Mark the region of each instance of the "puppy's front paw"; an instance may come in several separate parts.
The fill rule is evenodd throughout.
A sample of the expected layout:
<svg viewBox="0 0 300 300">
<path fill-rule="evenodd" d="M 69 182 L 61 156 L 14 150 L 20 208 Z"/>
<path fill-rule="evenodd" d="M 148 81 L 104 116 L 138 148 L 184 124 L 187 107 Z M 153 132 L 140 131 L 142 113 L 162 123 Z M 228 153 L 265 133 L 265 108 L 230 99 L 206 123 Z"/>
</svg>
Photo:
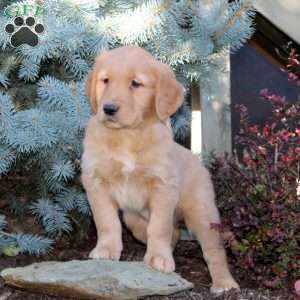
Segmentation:
<svg viewBox="0 0 300 300">
<path fill-rule="evenodd" d="M 151 267 L 161 272 L 166 273 L 170 273 L 174 271 L 175 269 L 175 263 L 173 258 L 172 255 L 162 255 L 147 253 L 144 258 L 144 262 Z"/>
<path fill-rule="evenodd" d="M 122 248 L 116 248 L 104 246 L 97 246 L 90 252 L 89 257 L 89 258 L 96 259 L 104 259 L 115 260 L 119 260 L 121 255 Z"/>
<path fill-rule="evenodd" d="M 211 293 L 218 294 L 228 291 L 232 289 L 236 289 L 239 290 L 239 286 L 236 281 L 232 278 L 226 278 L 215 282 L 211 287 L 210 289 Z"/>
</svg>

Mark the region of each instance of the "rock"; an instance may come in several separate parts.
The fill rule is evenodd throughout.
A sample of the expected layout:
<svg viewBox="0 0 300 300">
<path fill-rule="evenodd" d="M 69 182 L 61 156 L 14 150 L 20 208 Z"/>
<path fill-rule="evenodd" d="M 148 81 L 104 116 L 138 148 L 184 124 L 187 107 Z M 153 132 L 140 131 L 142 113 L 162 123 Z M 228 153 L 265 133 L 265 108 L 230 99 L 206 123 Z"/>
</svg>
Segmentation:
<svg viewBox="0 0 300 300">
<path fill-rule="evenodd" d="M 47 294 L 61 296 L 74 297 L 84 299 L 100 299 L 104 300 L 111 299 L 117 300 L 134 299 L 149 295 L 167 295 L 192 288 L 193 284 L 182 278 L 177 273 L 165 274 L 161 273 L 152 269 L 141 262 L 120 262 L 104 260 L 86 260 L 84 261 L 74 260 L 66 262 L 58 262 L 54 261 L 50 262 L 35 263 L 26 267 L 13 268 L 9 268 L 2 271 L 1 275 L 4 279 L 6 284 Z"/>
</svg>

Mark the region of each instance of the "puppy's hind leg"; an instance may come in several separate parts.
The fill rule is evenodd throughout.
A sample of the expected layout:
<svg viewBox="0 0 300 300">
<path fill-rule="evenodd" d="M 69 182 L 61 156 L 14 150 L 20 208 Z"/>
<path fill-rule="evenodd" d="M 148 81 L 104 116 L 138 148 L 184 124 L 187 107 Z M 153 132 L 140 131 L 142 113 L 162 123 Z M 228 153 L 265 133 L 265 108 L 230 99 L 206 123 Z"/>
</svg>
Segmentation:
<svg viewBox="0 0 300 300">
<path fill-rule="evenodd" d="M 225 251 L 222 244 L 220 233 L 216 230 L 211 228 L 211 223 L 220 223 L 219 213 L 215 204 L 213 187 L 208 173 L 205 169 L 200 177 L 201 182 L 193 186 L 193 190 L 188 193 L 185 196 L 182 202 L 182 206 L 183 214 L 186 225 L 196 236 L 202 248 L 203 254 L 207 264 L 212 280 L 211 292 L 216 293 L 220 293 L 234 288 L 238 289 L 239 287 L 229 271 Z"/>
<path fill-rule="evenodd" d="M 129 211 L 127 211 L 123 213 L 123 219 L 126 225 L 131 231 L 134 237 L 138 240 L 145 244 L 147 243 L 147 229 L 148 221 L 144 218 L 136 213 Z"/>
<path fill-rule="evenodd" d="M 123 219 L 126 225 L 131 231 L 134 237 L 138 240 L 145 244 L 147 243 L 147 232 L 148 220 L 147 220 L 142 216 L 136 213 L 128 211 L 127 211 L 123 213 Z M 172 246 L 174 250 L 176 244 L 178 241 L 180 237 L 180 233 L 179 229 L 175 228 L 174 231 L 172 241 Z"/>
</svg>

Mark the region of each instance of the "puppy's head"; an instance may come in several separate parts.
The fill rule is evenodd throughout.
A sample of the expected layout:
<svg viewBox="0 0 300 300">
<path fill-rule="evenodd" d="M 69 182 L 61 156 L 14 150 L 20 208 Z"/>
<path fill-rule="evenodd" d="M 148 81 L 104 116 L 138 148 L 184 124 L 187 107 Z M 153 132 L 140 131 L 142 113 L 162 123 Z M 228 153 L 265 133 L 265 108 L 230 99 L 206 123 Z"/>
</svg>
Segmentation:
<svg viewBox="0 0 300 300">
<path fill-rule="evenodd" d="M 156 118 L 162 121 L 166 121 L 179 107 L 183 101 L 184 89 L 182 85 L 177 81 L 173 72 L 168 66 L 157 61 L 146 51 L 138 47 L 123 47 L 104 52 L 96 58 L 96 62 L 89 76 L 87 83 L 87 93 L 91 102 L 92 111 L 105 126 L 112 128 L 135 127 L 148 118 Z"/>
</svg>

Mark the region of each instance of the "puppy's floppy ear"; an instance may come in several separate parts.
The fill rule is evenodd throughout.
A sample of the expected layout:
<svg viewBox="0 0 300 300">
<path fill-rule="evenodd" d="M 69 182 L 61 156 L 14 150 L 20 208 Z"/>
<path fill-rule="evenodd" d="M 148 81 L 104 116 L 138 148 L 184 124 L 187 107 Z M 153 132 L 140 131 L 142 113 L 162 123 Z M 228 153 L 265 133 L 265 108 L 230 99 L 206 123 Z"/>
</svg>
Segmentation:
<svg viewBox="0 0 300 300">
<path fill-rule="evenodd" d="M 107 51 L 104 50 L 97 56 L 96 61 L 93 67 L 88 76 L 88 78 L 86 84 L 86 93 L 90 100 L 92 111 L 95 115 L 97 113 L 98 105 L 98 101 L 100 97 L 100 95 L 103 91 L 99 83 L 98 76 L 101 66 L 101 60 L 107 52 Z"/>
<path fill-rule="evenodd" d="M 97 102 L 96 89 L 97 77 L 97 73 L 95 69 L 94 69 L 89 73 L 88 78 L 86 84 L 86 93 L 90 100 L 91 108 L 92 108 L 92 112 L 94 115 L 97 111 Z"/>
<path fill-rule="evenodd" d="M 156 112 L 160 120 L 164 121 L 177 111 L 177 110 L 181 105 L 183 101 L 184 97 L 184 92 L 185 90 L 181 83 L 178 82 L 172 70 L 167 66 L 159 62 L 159 67 L 157 77 L 158 75 L 158 81 L 156 87 L 155 106 Z"/>
</svg>

